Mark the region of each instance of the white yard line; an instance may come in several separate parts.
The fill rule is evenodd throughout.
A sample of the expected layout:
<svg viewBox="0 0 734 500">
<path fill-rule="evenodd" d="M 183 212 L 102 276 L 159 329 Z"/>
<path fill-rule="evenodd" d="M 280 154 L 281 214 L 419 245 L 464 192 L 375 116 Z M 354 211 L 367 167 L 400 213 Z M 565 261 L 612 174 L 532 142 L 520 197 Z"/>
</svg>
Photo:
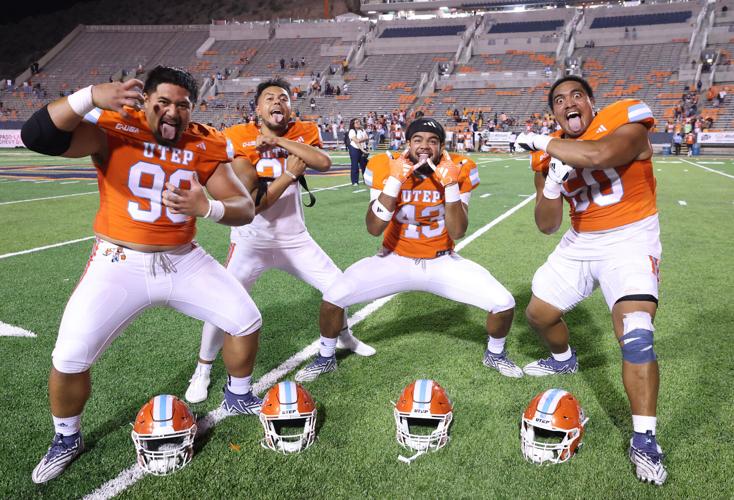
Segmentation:
<svg viewBox="0 0 734 500">
<path fill-rule="evenodd" d="M 689 164 L 705 170 L 714 173 L 730 178 L 734 179 L 734 175 L 729 174 L 698 164 L 694 162 L 683 159 L 681 161 L 685 162 Z"/>
<path fill-rule="evenodd" d="M 5 323 L 0 320 L 0 336 L 30 337 L 36 337 L 36 334 L 32 332 L 16 326 Z"/>
<path fill-rule="evenodd" d="M 279 366 L 261 377 L 253 386 L 253 391 L 258 394 L 262 394 L 284 376 L 318 351 L 319 340 L 316 340 L 305 348 L 288 359 Z M 144 473 L 136 464 L 122 471 L 116 478 L 105 483 L 82 499 L 85 500 L 105 500 L 113 497 L 125 490 L 144 477 Z M 479 229 L 456 245 L 455 250 L 458 252 L 487 231 L 519 210 L 534 199 L 534 194 Z M 393 298 L 395 294 L 371 302 L 361 310 L 353 314 L 349 321 L 350 326 L 354 326 L 379 309 Z M 202 433 L 214 426 L 228 416 L 221 409 L 217 408 L 198 421 L 197 425 Z"/>
<path fill-rule="evenodd" d="M 99 191 L 94 191 L 90 192 L 86 192 L 55 196 L 45 197 L 30 199 L 20 200 L 5 202 L 0 202 L 0 205 L 7 205 L 28 202 L 40 201 L 45 200 L 56 199 L 70 197 L 86 195 L 93 194 L 97 194 Z"/>
<path fill-rule="evenodd" d="M 96 236 L 91 236 L 87 237 L 58 243 L 30 249 L 21 251 L 4 254 L 0 255 L 0 259 L 4 259 L 10 257 L 32 253 L 44 250 L 58 247 L 76 243 L 93 239 Z"/>
<path fill-rule="evenodd" d="M 0 255 L 0 259 L 26 254 L 32 253 L 48 249 L 62 246 L 92 239 L 95 237 L 93 235 L 88 237 L 82 238 L 39 247 L 34 248 L 17 252 L 14 252 Z M 338 185 L 330 187 L 315 189 L 310 192 L 314 193 L 327 190 L 335 190 L 341 187 L 351 186 L 348 182 L 347 184 Z M 4 204 L 19 203 L 20 201 L 16 202 L 10 202 L 0 203 L 0 205 Z M 97 193 L 96 192 L 82 193 L 83 194 L 90 194 Z M 58 197 L 69 196 L 75 196 L 73 195 L 63 195 Z M 304 195 L 307 194 L 305 191 L 300 194 Z M 36 201 L 34 200 L 21 200 L 24 201 Z"/>
</svg>

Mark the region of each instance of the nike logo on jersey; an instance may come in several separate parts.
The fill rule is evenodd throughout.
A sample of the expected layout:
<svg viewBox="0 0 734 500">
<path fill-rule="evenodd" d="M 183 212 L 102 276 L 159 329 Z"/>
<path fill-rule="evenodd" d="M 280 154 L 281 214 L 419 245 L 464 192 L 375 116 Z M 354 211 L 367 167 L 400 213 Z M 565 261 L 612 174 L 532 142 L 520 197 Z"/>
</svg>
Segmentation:
<svg viewBox="0 0 734 500">
<path fill-rule="evenodd" d="M 431 190 L 405 190 L 405 189 L 401 191 L 402 201 L 406 203 L 413 202 L 434 203 L 438 203 L 441 199 L 441 194 L 439 191 Z"/>
<path fill-rule="evenodd" d="M 194 158 L 194 154 L 192 151 L 184 150 L 177 148 L 173 148 L 154 143 L 144 142 L 144 147 L 143 156 L 147 158 L 153 158 L 157 156 L 161 161 L 169 161 L 177 164 L 188 165 Z"/>
</svg>

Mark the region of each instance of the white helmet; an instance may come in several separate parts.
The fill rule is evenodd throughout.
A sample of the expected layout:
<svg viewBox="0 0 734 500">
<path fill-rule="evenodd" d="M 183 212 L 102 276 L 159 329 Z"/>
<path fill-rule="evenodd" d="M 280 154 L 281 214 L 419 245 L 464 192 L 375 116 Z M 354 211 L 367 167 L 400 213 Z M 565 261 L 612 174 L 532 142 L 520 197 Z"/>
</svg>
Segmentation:
<svg viewBox="0 0 734 500">
<path fill-rule="evenodd" d="M 419 379 L 408 385 L 402 392 L 394 408 L 394 416 L 396 424 L 396 439 L 404 447 L 419 453 L 412 458 L 398 457 L 403 461 L 408 461 L 427 451 L 435 451 L 446 445 L 449 440 L 449 429 L 453 416 L 453 406 L 444 389 L 434 380 Z M 431 429 L 428 434 L 415 432 L 420 428 L 427 426 Z"/>
<path fill-rule="evenodd" d="M 314 442 L 316 431 L 316 418 L 317 412 L 315 403 L 309 392 L 300 384 L 290 381 L 284 381 L 272 387 L 268 392 L 262 404 L 261 412 L 259 416 L 265 435 L 261 442 L 262 446 L 285 454 L 303 451 Z M 288 429 L 297 428 L 297 432 L 289 433 Z"/>
<path fill-rule="evenodd" d="M 197 431 L 196 420 L 187 405 L 175 396 L 167 395 L 159 395 L 150 400 L 141 408 L 136 417 L 132 433 L 132 438 L 135 444 L 139 464 L 145 471 L 155 475 L 167 475 L 180 469 L 190 462 L 194 452 L 193 447 L 194 439 Z"/>
<path fill-rule="evenodd" d="M 560 389 L 549 389 L 535 396 L 523 414 L 520 431 L 521 447 L 524 458 L 529 461 L 537 464 L 552 463 L 557 464 L 569 460 L 578 450 L 581 446 L 585 428 L 588 419 L 576 398 L 568 392 Z"/>
</svg>

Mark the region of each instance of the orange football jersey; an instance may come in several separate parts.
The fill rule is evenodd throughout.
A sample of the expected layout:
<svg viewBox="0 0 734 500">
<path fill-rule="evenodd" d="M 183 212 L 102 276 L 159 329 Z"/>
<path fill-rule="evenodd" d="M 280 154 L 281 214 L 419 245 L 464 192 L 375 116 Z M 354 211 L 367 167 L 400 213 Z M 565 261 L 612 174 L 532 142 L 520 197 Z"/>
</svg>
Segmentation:
<svg viewBox="0 0 734 500">
<path fill-rule="evenodd" d="M 143 111 L 126 109 L 130 116 L 126 119 L 117 113 L 96 108 L 85 116 L 85 121 L 95 125 L 104 131 L 107 137 L 109 154 L 105 164 L 96 164 L 100 199 L 100 207 L 94 222 L 94 232 L 122 241 L 150 245 L 179 245 L 191 241 L 195 234 L 195 217 L 172 213 L 161 203 L 166 181 L 184 188 L 190 187 L 190 180 L 195 173 L 203 186 L 220 163 L 231 161 L 233 154 L 231 144 L 221 133 L 212 128 L 192 121 L 174 148 L 158 144 L 149 128 Z"/>
<path fill-rule="evenodd" d="M 233 143 L 236 157 L 244 156 L 249 159 L 256 169 L 258 177 L 274 179 L 282 175 L 287 163 L 288 151 L 283 148 L 274 148 L 268 151 L 258 151 L 255 147 L 255 140 L 260 133 L 258 126 L 251 122 L 246 124 L 239 124 L 225 129 L 224 133 Z M 321 149 L 322 143 L 318 126 L 313 122 L 306 122 L 295 120 L 290 123 L 284 138 L 316 147 Z"/>
<path fill-rule="evenodd" d="M 422 178 L 412 175 L 406 180 L 398 197 L 395 214 L 384 232 L 383 246 L 399 255 L 414 258 L 434 258 L 446 251 L 454 248 L 454 241 L 449 237 L 444 220 L 444 190 L 434 173 L 430 177 Z M 398 152 L 392 155 L 380 154 L 373 157 L 368 162 L 364 176 L 366 184 L 375 189 L 382 190 L 389 175 L 389 162 L 391 157 L 398 157 Z M 461 169 L 458 181 L 461 193 L 469 193 L 480 184 L 477 166 L 470 158 L 456 154 L 451 154 L 451 159 Z"/>
<path fill-rule="evenodd" d="M 652 159 L 639 161 L 635 160 L 627 165 L 614 168 L 596 169 L 575 169 L 563 185 L 563 195 L 569 203 L 572 226 L 576 231 L 583 232 L 608 230 L 638 221 L 657 213 L 656 202 L 656 182 L 653 174 Z M 641 123 L 649 130 L 655 123 L 651 110 L 644 102 L 633 99 L 624 99 L 608 106 L 597 113 L 586 131 L 578 140 L 597 140 L 613 132 L 618 128 L 628 123 Z M 534 171 L 547 173 L 551 156 L 539 150 L 531 156 L 531 166 Z M 562 131 L 557 131 L 550 135 L 554 137 L 561 137 Z"/>
</svg>

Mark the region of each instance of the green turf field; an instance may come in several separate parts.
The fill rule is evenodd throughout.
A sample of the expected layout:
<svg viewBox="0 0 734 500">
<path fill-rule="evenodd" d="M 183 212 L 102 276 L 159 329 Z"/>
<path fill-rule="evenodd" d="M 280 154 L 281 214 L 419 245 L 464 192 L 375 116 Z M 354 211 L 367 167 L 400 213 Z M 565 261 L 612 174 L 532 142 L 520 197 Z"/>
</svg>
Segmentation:
<svg viewBox="0 0 734 500">
<path fill-rule="evenodd" d="M 578 351 L 580 371 L 574 375 L 545 378 L 508 379 L 482 366 L 485 312 L 423 293 L 399 295 L 354 327 L 355 334 L 379 350 L 371 359 L 340 353 L 339 370 L 307 385 L 318 404 L 319 426 L 316 444 L 300 455 L 284 456 L 259 447 L 262 429 L 255 417 L 230 417 L 219 422 L 198 439 L 197 452 L 190 466 L 169 477 L 138 476 L 131 472 L 135 457 L 130 424 L 139 408 L 156 393 L 183 396 L 196 361 L 201 323 L 166 309 L 149 310 L 121 335 L 93 368 L 93 393 L 82 420 L 87 450 L 62 476 L 42 487 L 31 483 L 30 473 L 47 448 L 53 433 L 45 394 L 50 359 L 63 309 L 92 249 L 91 224 L 98 202 L 95 179 L 78 177 L 89 173 L 87 160 L 62 160 L 17 150 L 0 153 L 0 320 L 36 333 L 36 338 L 1 336 L 0 400 L 5 424 L 0 432 L 0 498 L 81 498 L 117 477 L 124 498 L 602 498 L 731 498 L 734 491 L 734 363 L 730 338 L 734 317 L 731 311 L 734 228 L 734 161 L 721 159 L 660 157 L 655 162 L 663 246 L 660 307 L 656 321 L 656 347 L 661 369 L 658 434 L 670 475 L 666 486 L 659 488 L 639 483 L 625 454 L 632 426 L 620 374 L 621 358 L 612 330 L 609 313 L 599 292 L 567 316 L 573 345 Z M 532 277 L 561 236 L 544 236 L 535 228 L 531 201 L 462 249 L 461 254 L 488 268 L 515 296 L 518 308 L 508 343 L 509 354 L 521 366 L 547 354 L 524 318 Z M 257 283 L 252 294 L 263 315 L 263 331 L 254 380 L 259 380 L 316 339 L 319 293 L 284 273 L 271 270 Z M 518 427 L 522 411 L 534 395 L 553 386 L 572 391 L 590 417 L 583 450 L 568 463 L 544 468 L 525 463 L 520 452 Z M 349 186 L 348 174 L 310 177 L 309 183 L 316 192 L 317 206 L 305 210 L 310 232 L 341 268 L 375 252 L 381 241 L 367 234 L 363 219 L 370 193 Z M 409 465 L 399 462 L 391 404 L 405 385 L 417 378 L 434 378 L 445 387 L 455 406 L 450 445 Z M 534 190 L 526 156 L 476 155 L 482 184 L 472 194 L 468 236 L 524 201 Z M 200 220 L 198 242 L 222 261 L 228 246 L 228 228 Z M 200 418 L 219 406 L 225 370 L 217 360 L 209 400 L 191 407 Z M 70 173 L 65 179 L 48 181 L 41 178 L 49 172 Z M 31 177 L 20 180 L 8 172 L 28 172 Z M 343 153 L 335 163 L 348 163 Z M 22 253 L 55 244 L 60 246 Z"/>
</svg>

